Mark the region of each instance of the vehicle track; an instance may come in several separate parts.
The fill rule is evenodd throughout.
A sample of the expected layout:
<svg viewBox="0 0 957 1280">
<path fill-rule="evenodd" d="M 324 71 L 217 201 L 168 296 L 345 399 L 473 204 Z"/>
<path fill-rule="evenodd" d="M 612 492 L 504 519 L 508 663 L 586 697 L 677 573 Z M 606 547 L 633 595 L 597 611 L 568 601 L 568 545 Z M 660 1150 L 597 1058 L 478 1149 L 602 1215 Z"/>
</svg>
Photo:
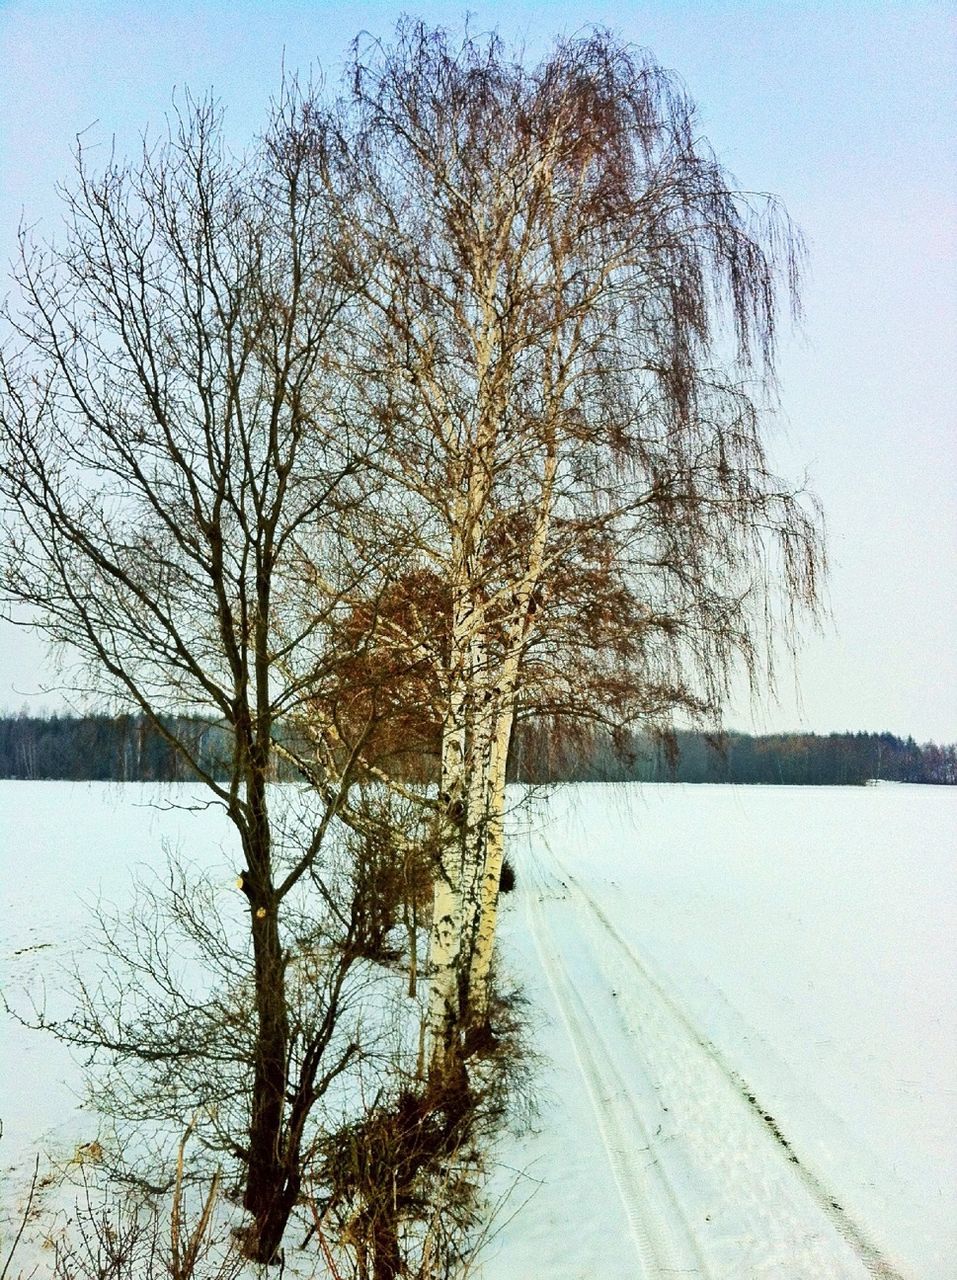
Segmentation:
<svg viewBox="0 0 957 1280">
<path fill-rule="evenodd" d="M 585 1005 L 571 983 L 541 909 L 541 900 L 534 892 L 525 899 L 530 928 L 548 982 L 564 1022 L 597 1119 L 598 1126 L 631 1231 L 643 1280 L 656 1280 L 664 1276 L 686 1274 L 712 1277 L 671 1187 L 660 1175 L 648 1131 L 630 1092 L 607 1053 L 601 1054 L 603 1040 Z"/>
<path fill-rule="evenodd" d="M 590 1094 L 636 1244 L 643 1277 L 689 1274 L 739 1280 L 743 1277 L 792 1277 L 796 1280 L 847 1280 L 865 1274 L 885 1280 L 904 1280 L 796 1152 L 779 1125 L 745 1081 L 662 986 L 598 904 L 550 851 L 551 869 L 529 848 L 527 857 L 529 925 Z M 582 1000 L 566 958 L 569 948 L 609 995 L 600 1018 Z M 550 919 L 562 925 L 563 947 L 557 947 Z"/>
</svg>

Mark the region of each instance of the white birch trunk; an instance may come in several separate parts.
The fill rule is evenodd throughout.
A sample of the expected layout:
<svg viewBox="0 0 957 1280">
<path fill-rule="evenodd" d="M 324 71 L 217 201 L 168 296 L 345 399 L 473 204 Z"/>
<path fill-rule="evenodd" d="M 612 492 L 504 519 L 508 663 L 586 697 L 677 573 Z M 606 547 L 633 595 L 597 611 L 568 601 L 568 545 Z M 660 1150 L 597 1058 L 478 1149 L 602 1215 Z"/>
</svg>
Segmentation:
<svg viewBox="0 0 957 1280">
<path fill-rule="evenodd" d="M 465 482 L 453 510 L 450 560 L 452 596 L 451 641 L 446 718 L 443 730 L 440 792 L 445 798 L 447 817 L 441 837 L 438 873 L 435 882 L 430 950 L 429 1020 L 430 1070 L 438 1076 L 456 1067 L 457 1048 L 464 1021 L 471 937 L 478 908 L 474 888 L 476 859 L 482 858 L 481 823 L 476 824 L 476 775 L 484 773 L 483 761 L 487 753 L 481 724 L 475 717 L 477 684 L 482 684 L 487 658 L 483 637 L 484 617 L 477 567 L 488 514 L 487 506 L 492 483 L 496 419 L 480 406 L 475 448 L 459 455 L 459 482 Z M 482 389 L 492 350 L 494 278 L 486 283 L 482 335 L 477 344 L 477 382 Z"/>
<path fill-rule="evenodd" d="M 450 726 L 443 742 L 442 792 L 450 811 L 441 848 L 440 876 L 436 880 L 430 964 L 431 971 L 429 1020 L 432 1069 L 446 1066 L 469 1022 L 467 999 L 469 970 L 481 903 L 481 883 L 486 853 L 486 796 L 494 723 L 494 703 L 483 691 L 487 667 L 487 650 L 479 629 L 469 637 L 467 661 L 463 665 L 468 674 L 449 705 L 458 723 Z"/>
<path fill-rule="evenodd" d="M 478 1027 L 487 1022 L 489 1011 L 491 966 L 493 958 L 501 871 L 504 854 L 504 817 L 507 757 L 514 720 L 523 651 L 532 626 L 532 597 L 542 577 L 551 518 L 556 459 L 554 449 L 550 448 L 546 457 L 536 529 L 530 545 L 525 574 L 515 586 L 513 601 L 514 611 L 507 641 L 506 654 L 493 685 L 488 690 L 493 718 L 484 800 L 484 849 L 481 856 L 477 900 L 477 915 L 474 922 L 468 965 L 467 1005 L 472 1022 Z"/>
<path fill-rule="evenodd" d="M 478 911 L 469 970 L 468 989 L 468 1005 L 471 1017 L 477 1026 L 487 1023 L 489 1015 L 490 977 L 493 955 L 500 881 L 504 852 L 504 818 L 507 757 L 514 715 L 510 699 L 509 706 L 498 715 L 495 726 L 486 781 L 485 851 L 479 892 Z"/>
<path fill-rule="evenodd" d="M 446 1065 L 459 1023 L 462 880 L 463 862 L 462 839 L 466 751 L 466 682 L 464 678 L 465 660 L 462 611 L 457 609 L 453 618 L 452 659 L 450 665 L 446 715 L 443 726 L 440 771 L 440 798 L 445 808 L 439 819 L 438 859 L 433 889 L 433 907 L 429 949 L 429 998 L 427 1019 L 430 1069 L 441 1073 Z"/>
<path fill-rule="evenodd" d="M 480 906 L 480 883 L 485 856 L 487 815 L 486 810 L 487 782 L 492 746 L 495 717 L 494 690 L 489 687 L 488 651 L 484 636 L 479 632 L 474 638 L 471 657 L 470 680 L 471 688 L 467 769 L 466 805 L 464 823 L 464 861 L 462 891 L 462 936 L 463 958 L 462 980 L 463 996 L 467 991 L 466 976 L 471 960 Z M 467 1001 L 463 1012 L 467 1012 Z"/>
</svg>

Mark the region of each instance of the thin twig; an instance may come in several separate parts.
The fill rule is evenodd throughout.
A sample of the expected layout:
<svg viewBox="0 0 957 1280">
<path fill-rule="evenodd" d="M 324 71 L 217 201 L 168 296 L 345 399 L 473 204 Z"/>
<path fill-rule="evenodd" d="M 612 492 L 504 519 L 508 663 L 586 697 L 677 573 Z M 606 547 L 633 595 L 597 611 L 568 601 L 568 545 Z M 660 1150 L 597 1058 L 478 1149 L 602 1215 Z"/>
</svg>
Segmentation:
<svg viewBox="0 0 957 1280">
<path fill-rule="evenodd" d="M 34 1169 L 26 1205 L 21 1216 L 19 1227 L 0 1273 L 0 1280 L 5 1280 L 9 1268 L 26 1226 L 35 1195 L 38 1180 L 39 1154 L 35 1158 Z"/>
</svg>

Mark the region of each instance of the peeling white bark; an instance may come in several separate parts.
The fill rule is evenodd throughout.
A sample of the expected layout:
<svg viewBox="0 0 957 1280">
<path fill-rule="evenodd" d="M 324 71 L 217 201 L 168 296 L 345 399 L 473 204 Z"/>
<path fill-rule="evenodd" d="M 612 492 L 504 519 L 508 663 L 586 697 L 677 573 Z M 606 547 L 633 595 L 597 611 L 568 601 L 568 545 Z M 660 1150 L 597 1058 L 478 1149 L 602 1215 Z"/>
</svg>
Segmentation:
<svg viewBox="0 0 957 1280">
<path fill-rule="evenodd" d="M 438 863 L 435 870 L 429 950 L 429 1001 L 427 1018 L 430 1064 L 440 1069 L 451 1047 L 459 1017 L 459 980 L 461 940 L 461 901 L 463 860 L 461 836 L 466 745 L 465 702 L 466 687 L 458 669 L 462 660 L 459 630 L 453 624 L 453 661 L 451 665 L 449 694 L 442 739 L 440 778 L 440 798 L 444 807 L 439 817 Z"/>
<path fill-rule="evenodd" d="M 497 719 L 486 782 L 485 845 L 481 879 L 478 888 L 478 913 L 469 971 L 468 1004 L 471 1015 L 479 1025 L 487 1020 L 489 1012 L 489 981 L 493 956 L 500 881 L 505 846 L 504 825 L 506 762 L 514 715 L 510 705 Z"/>
</svg>

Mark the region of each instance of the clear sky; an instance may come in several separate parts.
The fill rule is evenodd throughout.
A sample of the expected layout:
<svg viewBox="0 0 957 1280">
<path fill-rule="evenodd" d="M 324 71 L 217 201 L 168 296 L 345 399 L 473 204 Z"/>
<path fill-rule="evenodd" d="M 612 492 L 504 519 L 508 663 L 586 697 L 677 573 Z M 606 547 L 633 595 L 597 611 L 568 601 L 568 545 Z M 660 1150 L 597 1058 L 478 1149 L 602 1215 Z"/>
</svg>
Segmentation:
<svg viewBox="0 0 957 1280">
<path fill-rule="evenodd" d="M 787 0 L 648 0 L 629 4 L 470 0 L 474 24 L 524 41 L 531 57 L 554 36 L 594 24 L 608 26 L 679 74 L 699 104 L 703 131 L 743 186 L 779 194 L 806 235 L 810 250 L 804 329 L 784 340 L 781 364 L 783 413 L 771 439 L 774 460 L 794 479 L 806 471 L 825 506 L 830 537 L 832 618 L 820 635 L 809 635 L 794 680 L 784 672 L 777 702 L 739 700 L 728 715 L 730 725 L 752 729 L 890 730 L 924 739 L 957 739 L 957 74 L 957 8 L 950 3 L 855 0 L 792 3 Z M 404 10 L 434 23 L 460 24 L 466 6 L 446 3 L 289 3 L 282 0 L 141 4 L 86 0 L 0 0 L 0 263 L 10 261 L 21 215 L 55 235 L 58 213 L 53 187 L 69 173 L 73 136 L 93 125 L 85 140 L 131 150 L 144 126 L 160 126 L 174 89 L 215 90 L 226 108 L 231 134 L 240 142 L 258 129 L 283 67 L 323 69 L 330 81 L 337 78 L 349 40 L 361 30 L 386 37 Z M 35 639 L 0 623 L 0 711 L 55 704 L 37 691 L 56 679 Z"/>
</svg>

